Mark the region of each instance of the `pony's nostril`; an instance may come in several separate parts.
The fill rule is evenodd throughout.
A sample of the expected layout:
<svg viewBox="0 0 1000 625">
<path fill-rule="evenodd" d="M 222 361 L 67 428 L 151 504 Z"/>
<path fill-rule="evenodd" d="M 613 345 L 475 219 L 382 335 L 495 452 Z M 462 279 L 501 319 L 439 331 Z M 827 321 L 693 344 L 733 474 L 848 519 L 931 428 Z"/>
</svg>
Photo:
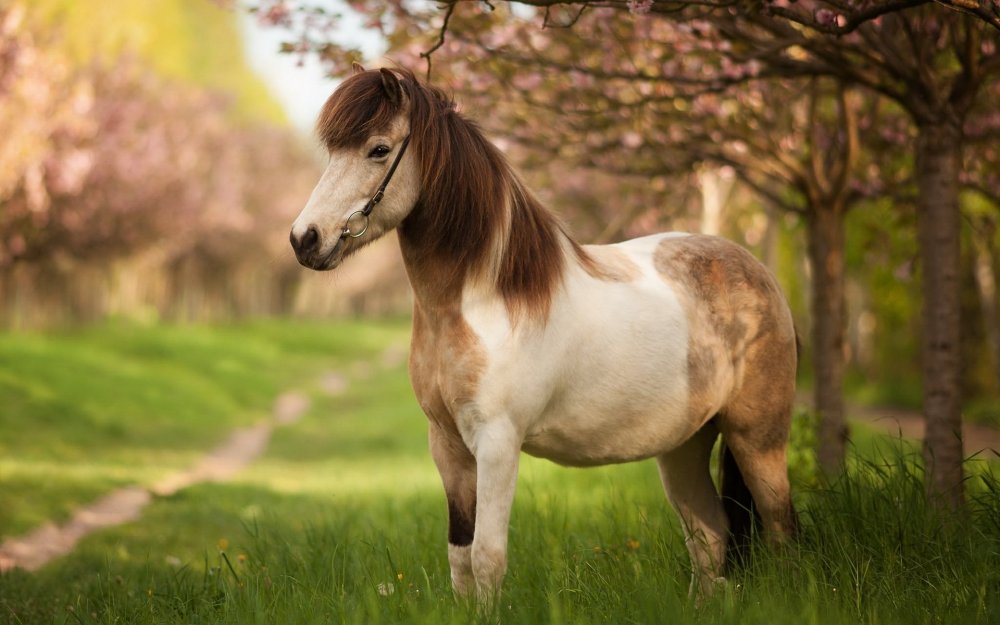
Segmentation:
<svg viewBox="0 0 1000 625">
<path fill-rule="evenodd" d="M 317 246 L 319 235 L 317 230 L 314 226 L 310 226 L 307 230 L 301 241 L 302 251 L 310 251 Z"/>
<path fill-rule="evenodd" d="M 293 230 L 290 234 L 290 241 L 293 248 L 297 254 L 306 254 L 314 250 L 318 243 L 319 239 L 319 235 L 315 226 L 309 226 L 306 232 L 300 237 L 297 238 Z"/>
</svg>

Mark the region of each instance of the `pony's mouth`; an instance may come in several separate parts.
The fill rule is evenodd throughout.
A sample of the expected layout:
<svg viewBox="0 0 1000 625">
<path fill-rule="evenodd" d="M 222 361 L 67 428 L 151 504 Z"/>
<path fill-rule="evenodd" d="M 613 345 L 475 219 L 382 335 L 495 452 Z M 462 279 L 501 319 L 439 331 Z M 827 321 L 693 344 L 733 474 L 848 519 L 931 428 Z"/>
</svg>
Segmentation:
<svg viewBox="0 0 1000 625">
<path fill-rule="evenodd" d="M 318 254 L 312 254 L 305 256 L 296 254 L 297 261 L 304 267 L 318 271 L 328 271 L 337 267 L 343 259 L 343 253 L 346 247 L 345 237 L 338 238 L 332 249 L 327 253 L 322 255 Z"/>
</svg>

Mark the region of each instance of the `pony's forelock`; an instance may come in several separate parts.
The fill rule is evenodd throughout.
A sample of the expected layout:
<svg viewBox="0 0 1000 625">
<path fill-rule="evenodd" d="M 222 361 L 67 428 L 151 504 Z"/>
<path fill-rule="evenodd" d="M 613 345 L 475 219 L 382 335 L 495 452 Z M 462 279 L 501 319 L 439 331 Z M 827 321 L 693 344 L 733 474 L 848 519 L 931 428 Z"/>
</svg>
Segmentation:
<svg viewBox="0 0 1000 625">
<path fill-rule="evenodd" d="M 316 131 L 320 139 L 328 150 L 357 147 L 361 145 L 372 135 L 387 130 L 393 121 L 402 111 L 403 103 L 395 104 L 387 97 L 378 71 L 365 71 L 353 75 L 345 80 L 325 102 L 317 122 Z"/>
</svg>

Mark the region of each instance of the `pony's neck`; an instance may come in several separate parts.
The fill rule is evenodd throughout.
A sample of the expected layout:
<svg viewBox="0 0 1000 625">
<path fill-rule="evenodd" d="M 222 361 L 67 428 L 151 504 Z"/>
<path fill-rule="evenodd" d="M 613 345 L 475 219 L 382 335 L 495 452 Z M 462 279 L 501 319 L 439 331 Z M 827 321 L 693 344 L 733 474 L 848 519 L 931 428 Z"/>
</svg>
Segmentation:
<svg viewBox="0 0 1000 625">
<path fill-rule="evenodd" d="M 585 255 L 579 246 L 568 237 L 552 214 L 533 197 L 503 158 L 499 156 L 495 184 L 483 185 L 497 195 L 460 205 L 434 204 L 421 201 L 399 229 L 399 238 L 404 262 L 419 306 L 426 312 L 460 305 L 462 294 L 473 288 L 478 295 L 501 299 L 511 318 L 547 319 L 553 295 L 559 287 L 568 263 Z M 463 232 L 441 232 L 434 229 L 451 226 L 448 216 L 456 211 L 465 212 L 459 220 L 474 224 L 471 230 L 479 236 L 461 236 Z M 495 162 L 498 154 L 486 156 Z"/>
</svg>

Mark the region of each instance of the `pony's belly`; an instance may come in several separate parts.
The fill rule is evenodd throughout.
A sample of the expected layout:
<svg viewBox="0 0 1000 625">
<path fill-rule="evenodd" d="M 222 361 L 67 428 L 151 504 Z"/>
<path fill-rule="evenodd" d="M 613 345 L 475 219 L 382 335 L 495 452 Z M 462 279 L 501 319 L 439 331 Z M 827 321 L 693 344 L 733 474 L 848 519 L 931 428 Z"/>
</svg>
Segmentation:
<svg viewBox="0 0 1000 625">
<path fill-rule="evenodd" d="M 629 405 L 630 400 L 611 405 L 596 398 L 585 398 L 571 406 L 560 406 L 546 414 L 532 427 L 527 430 L 522 448 L 526 453 L 571 466 L 590 466 L 635 461 L 659 455 L 676 448 L 694 433 L 701 424 L 692 422 L 674 397 L 668 395 L 637 405 Z"/>
<path fill-rule="evenodd" d="M 607 438 L 599 441 L 593 438 L 581 439 L 578 432 L 551 430 L 527 437 L 521 450 L 531 455 L 542 458 L 564 465 L 582 467 L 622 463 L 646 459 L 665 453 L 678 446 L 685 437 L 681 437 Z"/>
</svg>

